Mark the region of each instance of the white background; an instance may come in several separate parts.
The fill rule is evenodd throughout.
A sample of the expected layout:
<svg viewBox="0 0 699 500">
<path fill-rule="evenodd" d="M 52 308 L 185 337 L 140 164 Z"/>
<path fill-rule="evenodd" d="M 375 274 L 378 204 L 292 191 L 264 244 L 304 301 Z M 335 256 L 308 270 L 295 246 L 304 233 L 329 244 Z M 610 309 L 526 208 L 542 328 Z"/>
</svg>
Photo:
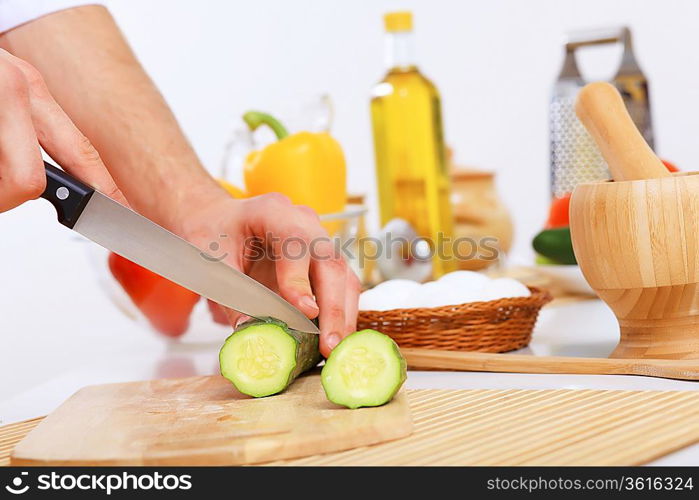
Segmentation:
<svg viewBox="0 0 699 500">
<path fill-rule="evenodd" d="M 689 1 L 571 1 L 325 1 L 124 0 L 107 2 L 145 67 L 161 89 L 206 166 L 214 173 L 219 167 L 224 142 L 241 114 L 249 108 L 280 109 L 293 100 L 328 91 L 334 100 L 336 112 L 334 132 L 347 153 L 350 190 L 373 195 L 373 156 L 368 108 L 368 89 L 382 77 L 382 12 L 400 7 L 414 10 L 419 64 L 442 93 L 447 141 L 455 150 L 457 162 L 497 171 L 500 194 L 513 213 L 517 234 L 514 256 L 530 259 L 529 241 L 544 221 L 548 202 L 548 150 L 547 109 L 550 90 L 562 63 L 562 35 L 567 29 L 629 24 L 633 31 L 638 59 L 650 82 L 653 116 L 659 154 L 687 170 L 697 169 L 699 120 L 699 2 Z M 98 287 L 83 245 L 55 222 L 55 215 L 46 202 L 36 201 L 0 217 L 0 385 L 3 395 L 13 394 L 13 379 L 37 382 L 51 377 L 66 350 L 82 352 L 95 362 L 111 353 L 104 338 L 122 334 L 125 344 L 142 334 L 110 304 Z M 583 70 L 597 78 L 612 74 L 620 51 L 612 49 L 592 49 L 583 59 Z"/>
</svg>

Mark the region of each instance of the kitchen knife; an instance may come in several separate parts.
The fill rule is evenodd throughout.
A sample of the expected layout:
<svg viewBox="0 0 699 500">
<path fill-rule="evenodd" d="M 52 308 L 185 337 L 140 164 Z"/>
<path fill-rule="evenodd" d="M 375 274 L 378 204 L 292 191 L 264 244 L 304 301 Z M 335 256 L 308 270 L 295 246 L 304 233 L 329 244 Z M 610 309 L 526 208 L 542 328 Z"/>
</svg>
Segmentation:
<svg viewBox="0 0 699 500">
<path fill-rule="evenodd" d="M 59 222 L 104 247 L 160 275 L 217 303 L 255 318 L 273 317 L 285 322 L 291 329 L 318 334 L 318 327 L 298 310 L 278 295 L 258 282 L 221 261 L 207 255 L 194 246 L 144 217 L 118 203 L 49 163 L 45 162 L 47 185 L 41 197 L 52 203 L 57 212 Z"/>
</svg>

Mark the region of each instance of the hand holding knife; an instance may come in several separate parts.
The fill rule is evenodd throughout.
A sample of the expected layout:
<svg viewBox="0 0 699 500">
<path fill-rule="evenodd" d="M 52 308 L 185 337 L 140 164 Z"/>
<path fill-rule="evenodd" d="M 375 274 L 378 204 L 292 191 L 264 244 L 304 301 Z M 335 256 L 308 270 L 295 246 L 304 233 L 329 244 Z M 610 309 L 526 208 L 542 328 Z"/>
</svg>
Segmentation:
<svg viewBox="0 0 699 500">
<path fill-rule="evenodd" d="M 41 197 L 52 203 L 57 212 L 60 223 L 104 247 L 180 285 L 229 308 L 256 318 L 271 316 L 283 321 L 293 329 L 318 334 L 318 327 L 297 309 L 271 290 L 223 262 L 203 258 L 200 250 L 186 241 L 106 196 L 51 164 L 45 161 L 47 185 Z"/>
</svg>

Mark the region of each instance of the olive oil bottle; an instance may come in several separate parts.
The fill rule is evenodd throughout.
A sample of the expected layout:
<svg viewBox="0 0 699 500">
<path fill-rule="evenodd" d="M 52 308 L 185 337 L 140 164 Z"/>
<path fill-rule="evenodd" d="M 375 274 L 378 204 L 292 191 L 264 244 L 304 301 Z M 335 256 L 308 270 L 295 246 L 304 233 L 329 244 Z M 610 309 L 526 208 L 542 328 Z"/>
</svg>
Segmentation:
<svg viewBox="0 0 699 500">
<path fill-rule="evenodd" d="M 408 12 L 394 12 L 385 14 L 387 75 L 373 88 L 371 103 L 381 226 L 396 218 L 405 219 L 419 236 L 433 243 L 432 275 L 437 277 L 456 268 L 449 242 L 453 235 L 453 217 L 450 202 L 450 183 L 446 164 L 439 93 L 434 85 L 417 68 L 413 52 L 412 14 Z"/>
</svg>

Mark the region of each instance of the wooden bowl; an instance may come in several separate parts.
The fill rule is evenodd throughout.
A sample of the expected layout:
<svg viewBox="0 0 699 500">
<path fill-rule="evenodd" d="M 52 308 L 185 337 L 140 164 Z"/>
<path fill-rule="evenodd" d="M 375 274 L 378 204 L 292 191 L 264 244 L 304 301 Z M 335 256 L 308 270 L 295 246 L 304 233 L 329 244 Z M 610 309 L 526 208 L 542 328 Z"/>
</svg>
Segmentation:
<svg viewBox="0 0 699 500">
<path fill-rule="evenodd" d="M 634 358 L 699 359 L 699 173 L 693 172 L 652 179 L 581 184 L 575 189 L 571 201 L 571 229 L 575 255 L 585 277 L 600 298 L 610 306 L 619 321 L 621 335 L 620 342 L 611 357 Z"/>
</svg>

